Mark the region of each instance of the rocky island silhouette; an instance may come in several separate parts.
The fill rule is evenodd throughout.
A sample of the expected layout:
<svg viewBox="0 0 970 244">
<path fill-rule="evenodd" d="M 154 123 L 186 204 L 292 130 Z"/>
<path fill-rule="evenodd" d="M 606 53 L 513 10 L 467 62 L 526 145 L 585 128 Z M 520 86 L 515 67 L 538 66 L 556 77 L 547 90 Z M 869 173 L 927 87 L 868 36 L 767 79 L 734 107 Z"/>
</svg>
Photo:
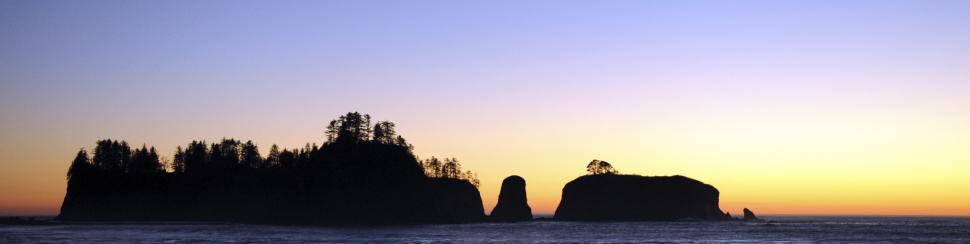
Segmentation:
<svg viewBox="0 0 970 244">
<path fill-rule="evenodd" d="M 525 188 L 525 181 L 521 176 L 514 175 L 508 177 L 503 180 L 499 197 L 496 205 L 489 217 L 491 221 L 502 222 L 509 222 L 528 221 L 533 220 L 533 216 L 531 212 L 531 208 L 528 204 Z"/>
<path fill-rule="evenodd" d="M 322 145 L 308 144 L 303 149 L 281 149 L 274 144 L 264 158 L 254 143 L 231 139 L 209 144 L 203 141 L 193 141 L 184 148 L 178 147 L 171 162 L 163 162 L 154 148 L 145 146 L 133 150 L 125 141 L 99 140 L 91 156 L 82 148 L 69 167 L 67 190 L 57 221 L 223 221 L 249 223 L 346 225 L 493 222 L 532 221 L 533 215 L 527 201 L 524 178 L 513 175 L 503 181 L 499 198 L 490 216 L 485 215 L 476 175 L 470 171 L 463 171 L 457 159 L 432 157 L 421 161 L 412 152 L 413 147 L 394 131 L 394 122 L 383 121 L 372 124 L 369 115 L 352 112 L 330 122 L 326 130 L 327 140 Z M 718 205 L 718 191 L 714 187 L 683 176 L 653 177 L 619 174 L 605 161 L 594 160 L 586 167 L 590 175 L 582 176 L 565 185 L 554 219 L 562 221 L 617 221 L 693 219 L 706 220 L 730 220 L 730 215 L 722 212 Z M 745 209 L 746 220 L 750 211 Z"/>
<path fill-rule="evenodd" d="M 708 220 L 730 220 L 731 216 L 719 210 L 719 193 L 717 189 L 699 181 L 682 176 L 671 176 L 653 177 L 634 175 L 617 175 L 606 162 L 595 160 L 590 163 L 593 174 L 580 177 L 566 184 L 563 189 L 562 198 L 553 219 L 568 221 L 655 221 L 689 219 Z M 607 166 L 609 170 L 598 170 L 593 168 Z"/>
</svg>

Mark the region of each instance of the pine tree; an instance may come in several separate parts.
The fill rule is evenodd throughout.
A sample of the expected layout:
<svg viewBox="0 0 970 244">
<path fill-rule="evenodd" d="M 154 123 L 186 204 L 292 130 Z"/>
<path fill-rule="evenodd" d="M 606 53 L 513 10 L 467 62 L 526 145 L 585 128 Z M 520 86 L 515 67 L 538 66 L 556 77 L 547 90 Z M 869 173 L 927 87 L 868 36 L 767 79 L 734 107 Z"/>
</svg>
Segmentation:
<svg viewBox="0 0 970 244">
<path fill-rule="evenodd" d="M 330 123 L 333 126 L 337 127 L 336 138 L 332 141 L 340 143 L 351 143 L 355 144 L 369 141 L 371 136 L 370 115 L 362 115 L 357 112 L 352 112 L 342 116 L 337 120 Z M 328 129 L 328 138 L 332 136 Z"/>
<path fill-rule="evenodd" d="M 72 162 L 67 173 L 67 179 L 70 180 L 72 176 L 79 174 L 83 174 L 83 172 L 87 172 L 87 170 L 91 165 L 90 160 L 86 151 L 82 147 L 79 151 L 75 158 Z"/>
<path fill-rule="evenodd" d="M 273 144 L 270 149 L 269 153 L 264 163 L 266 168 L 273 167 L 280 167 L 280 151 L 278 145 L 274 144 Z"/>
<path fill-rule="evenodd" d="M 118 159 L 120 163 L 118 165 L 117 170 L 124 172 L 126 172 L 132 160 L 132 151 L 129 145 L 126 141 L 121 141 L 116 147 L 116 152 Z"/>
<path fill-rule="evenodd" d="M 174 173 L 184 173 L 185 171 L 186 165 L 185 167 L 186 156 L 185 152 L 182 148 L 181 146 L 177 146 L 177 149 L 174 156 L 173 157 L 172 165 L 172 169 Z"/>
<path fill-rule="evenodd" d="M 242 145 L 242 164 L 247 167 L 254 168 L 261 168 L 263 160 L 259 154 L 257 146 L 251 141 L 247 141 L 246 143 Z"/>
<path fill-rule="evenodd" d="M 192 141 L 187 147 L 185 151 L 185 172 L 195 172 L 207 167 L 210 163 L 208 158 L 209 156 L 208 148 L 205 141 Z"/>
<path fill-rule="evenodd" d="M 154 146 L 152 146 L 149 150 L 149 157 L 151 165 L 152 172 L 163 172 L 165 169 L 164 165 L 160 159 L 160 158 Z"/>
<path fill-rule="evenodd" d="M 387 145 L 395 144 L 397 136 L 394 128 L 395 126 L 394 122 L 384 121 L 380 121 L 374 125 L 373 132 L 373 141 L 380 144 L 389 144 Z"/>
</svg>

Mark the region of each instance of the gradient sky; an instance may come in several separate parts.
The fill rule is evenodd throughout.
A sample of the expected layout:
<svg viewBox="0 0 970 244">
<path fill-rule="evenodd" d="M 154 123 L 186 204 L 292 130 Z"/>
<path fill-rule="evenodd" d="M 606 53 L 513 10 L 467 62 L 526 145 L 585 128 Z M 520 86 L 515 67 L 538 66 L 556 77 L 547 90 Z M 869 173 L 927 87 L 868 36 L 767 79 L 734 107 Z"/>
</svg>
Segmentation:
<svg viewBox="0 0 970 244">
<path fill-rule="evenodd" d="M 585 165 L 594 158 L 611 162 L 620 172 L 647 175 L 685 175 L 716 186 L 721 191 L 721 208 L 736 214 L 745 206 L 761 214 L 859 214 L 970 215 L 970 34 L 970 1 L 385 1 L 51 1 L 0 0 L 0 214 L 56 214 L 66 189 L 65 171 L 79 148 L 92 148 L 96 139 L 110 138 L 157 146 L 169 159 L 176 146 L 200 139 L 211 141 L 226 137 L 255 141 L 265 150 L 274 143 L 290 148 L 323 141 L 326 122 L 348 111 L 368 112 L 377 119 L 394 121 L 420 157 L 455 157 L 480 176 L 486 211 L 493 209 L 503 177 L 514 174 L 526 178 L 529 201 L 536 214 L 553 213 L 565 183 L 585 173 Z"/>
</svg>

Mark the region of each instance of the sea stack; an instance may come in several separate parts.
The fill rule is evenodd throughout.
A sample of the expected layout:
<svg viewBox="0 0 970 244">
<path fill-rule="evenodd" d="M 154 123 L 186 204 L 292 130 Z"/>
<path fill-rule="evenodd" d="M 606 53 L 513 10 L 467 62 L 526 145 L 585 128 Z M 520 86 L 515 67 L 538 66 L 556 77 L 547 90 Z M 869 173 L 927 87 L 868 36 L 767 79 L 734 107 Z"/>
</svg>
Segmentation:
<svg viewBox="0 0 970 244">
<path fill-rule="evenodd" d="M 582 176 L 566 184 L 563 190 L 562 198 L 554 216 L 555 220 L 574 221 L 642 221 L 692 219 L 711 220 L 727 220 L 731 218 L 718 207 L 719 191 L 712 186 L 699 181 L 682 176 L 670 176 L 652 177 L 633 175 L 601 174 Z"/>
<path fill-rule="evenodd" d="M 746 221 L 755 221 L 759 220 L 753 212 L 747 208 L 744 208 L 743 211 L 743 220 Z"/>
<path fill-rule="evenodd" d="M 490 220 L 500 222 L 529 221 L 533 219 L 530 208 L 527 202 L 525 187 L 525 180 L 519 176 L 513 175 L 504 179 L 502 185 L 498 201 L 490 216 Z"/>
</svg>

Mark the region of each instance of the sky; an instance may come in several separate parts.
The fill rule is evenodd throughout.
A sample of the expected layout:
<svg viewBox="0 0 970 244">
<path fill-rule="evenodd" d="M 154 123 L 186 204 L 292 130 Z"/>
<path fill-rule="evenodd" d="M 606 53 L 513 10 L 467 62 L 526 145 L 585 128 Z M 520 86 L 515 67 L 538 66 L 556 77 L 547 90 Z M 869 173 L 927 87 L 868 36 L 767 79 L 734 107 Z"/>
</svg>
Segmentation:
<svg viewBox="0 0 970 244">
<path fill-rule="evenodd" d="M 485 210 L 494 208 L 502 179 L 514 174 L 526 178 L 529 203 L 536 215 L 554 213 L 564 184 L 585 173 L 585 164 L 594 159 L 609 161 L 620 173 L 648 175 L 685 175 L 719 188 L 721 209 L 738 214 L 745 206 L 760 214 L 912 215 L 970 215 L 970 57 L 970 1 L 306 1 L 52 1 L 0 0 L 0 215 L 56 215 L 65 193 L 67 167 L 80 148 L 92 149 L 97 139 L 109 138 L 156 146 L 169 159 L 177 146 L 196 140 L 214 141 L 224 137 L 255 141 L 264 152 L 274 143 L 289 148 L 323 142 L 326 123 L 346 112 L 357 111 L 397 123 L 397 131 L 414 144 L 418 157 L 457 157 L 465 168 L 478 173 Z"/>
</svg>

